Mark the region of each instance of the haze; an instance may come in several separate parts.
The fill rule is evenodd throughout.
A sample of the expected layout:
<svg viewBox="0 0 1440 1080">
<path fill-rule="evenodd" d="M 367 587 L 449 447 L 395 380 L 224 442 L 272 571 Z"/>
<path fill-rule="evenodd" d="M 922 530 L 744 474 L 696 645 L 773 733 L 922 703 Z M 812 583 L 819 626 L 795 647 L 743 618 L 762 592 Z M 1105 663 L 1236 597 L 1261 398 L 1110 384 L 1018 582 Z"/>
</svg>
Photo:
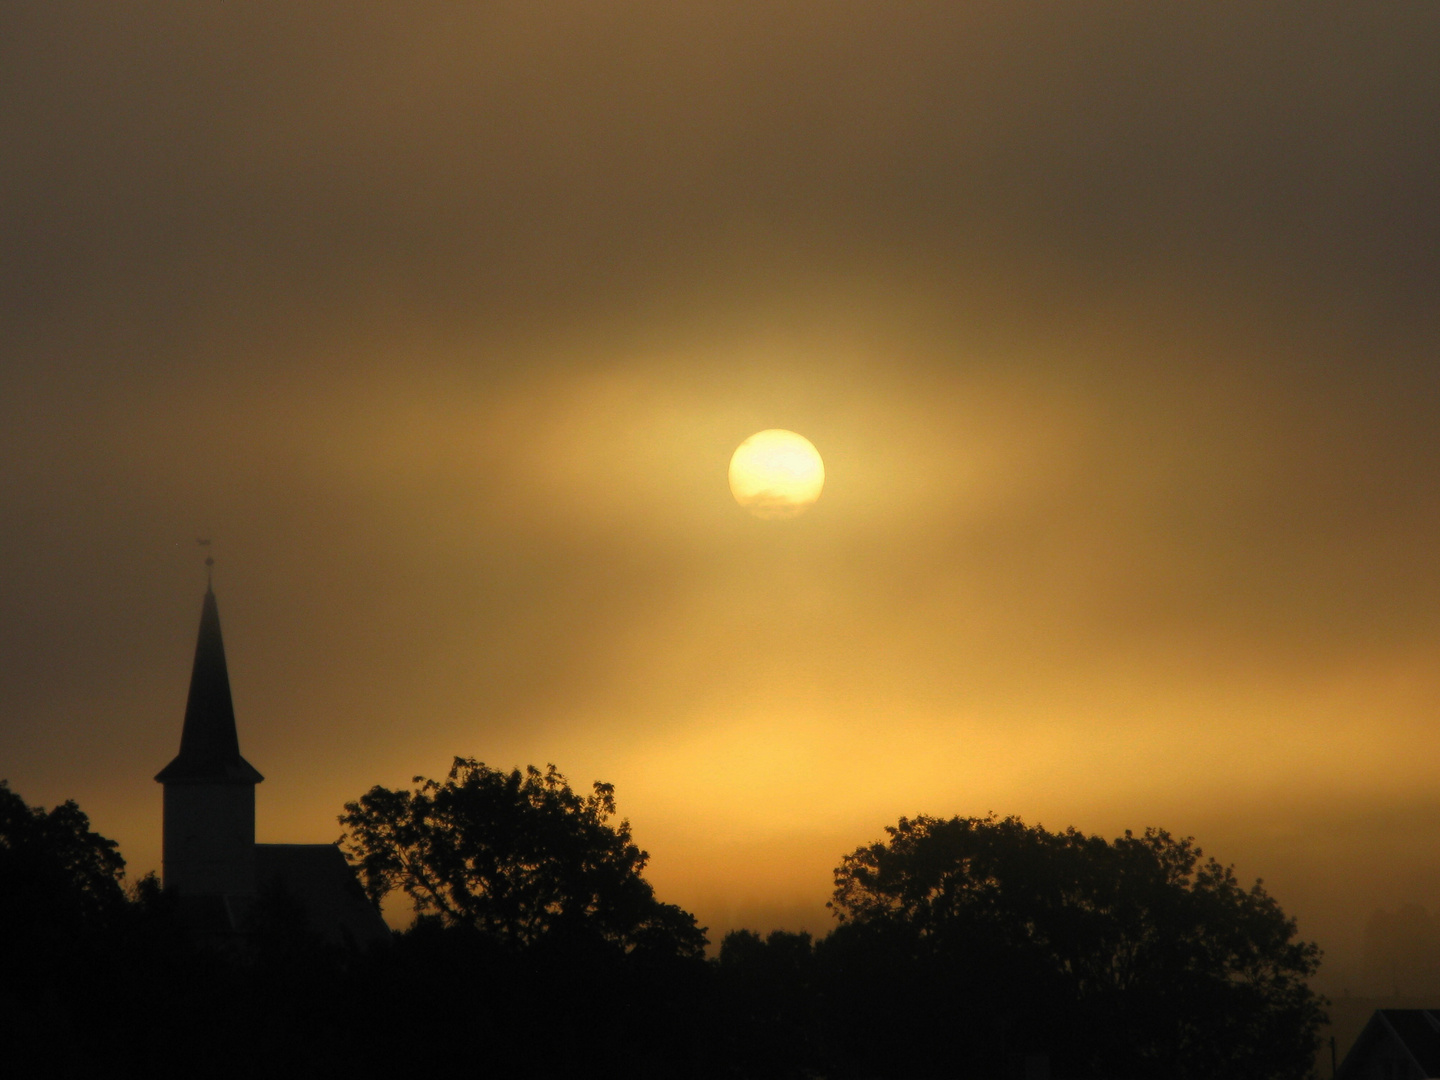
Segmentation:
<svg viewBox="0 0 1440 1080">
<path fill-rule="evenodd" d="M 75 798 L 139 873 L 159 866 L 159 768 L 175 754 L 204 579 L 199 537 L 211 538 L 243 754 L 267 776 L 257 793 L 260 840 L 328 841 L 344 801 L 472 755 L 499 767 L 554 761 L 578 786 L 612 781 L 661 895 L 710 926 L 826 930 L 831 868 L 903 814 L 1001 814 L 1107 834 L 1159 824 L 1256 877 L 1321 945 L 1335 984 L 1377 971 L 1365 924 L 1409 902 L 1437 912 L 1440 395 L 1440 11 L 1433 3 L 1205 6 L 1112 4 L 68 4 L 48 0 L 0 10 L 0 581 L 0 773 L 32 804 Z M 790 522 L 753 519 L 728 494 L 728 456 L 748 434 L 775 426 L 805 433 L 825 454 L 825 498 Z"/>
</svg>

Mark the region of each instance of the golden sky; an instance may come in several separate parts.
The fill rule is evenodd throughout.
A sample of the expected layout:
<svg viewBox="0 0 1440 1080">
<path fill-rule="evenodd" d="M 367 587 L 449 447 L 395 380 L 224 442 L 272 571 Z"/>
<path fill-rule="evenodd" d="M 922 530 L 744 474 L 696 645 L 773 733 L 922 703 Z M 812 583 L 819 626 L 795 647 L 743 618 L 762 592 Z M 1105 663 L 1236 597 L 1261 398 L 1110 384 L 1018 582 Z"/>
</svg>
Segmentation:
<svg viewBox="0 0 1440 1080">
<path fill-rule="evenodd" d="M 1406 902 L 1440 913 L 1440 573 L 1440 9 L 1433 4 L 590 3 L 42 3 L 0 8 L 0 773 L 32 804 L 75 797 L 139 872 L 159 867 L 159 770 L 176 752 L 204 578 L 196 536 L 211 537 L 243 754 L 268 778 L 257 792 L 261 840 L 329 841 L 343 801 L 472 755 L 499 767 L 554 761 L 578 786 L 613 781 L 661 893 L 712 928 L 825 928 L 831 868 L 903 814 L 1002 814 L 1108 834 L 1159 824 L 1257 877 L 1328 951 L 1332 977 L 1359 978 L 1366 920 Z M 726 484 L 730 454 L 753 431 L 798 430 L 824 455 L 825 493 L 795 520 L 758 520 L 737 507 Z"/>
</svg>

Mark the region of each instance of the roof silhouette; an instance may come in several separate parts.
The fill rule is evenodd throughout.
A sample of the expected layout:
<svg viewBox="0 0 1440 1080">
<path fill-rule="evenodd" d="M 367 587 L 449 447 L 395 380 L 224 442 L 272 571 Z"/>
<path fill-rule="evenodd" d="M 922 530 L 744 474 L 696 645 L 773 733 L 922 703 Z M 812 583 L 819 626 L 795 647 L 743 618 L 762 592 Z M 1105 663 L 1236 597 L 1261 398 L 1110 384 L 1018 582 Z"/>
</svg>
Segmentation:
<svg viewBox="0 0 1440 1080">
<path fill-rule="evenodd" d="M 154 779 L 160 783 L 193 782 L 256 784 L 264 777 L 240 755 L 233 705 L 216 599 L 212 588 L 207 588 L 203 604 L 179 753 Z"/>
<path fill-rule="evenodd" d="M 1375 1011 L 1340 1065 L 1336 1075 L 1341 1080 L 1353 1080 L 1374 1075 L 1383 1062 L 1389 1070 L 1387 1076 L 1418 1078 L 1440 1076 L 1440 1009 L 1381 1009 Z"/>
<path fill-rule="evenodd" d="M 277 886 L 300 902 L 307 915 L 310 928 L 330 943 L 365 948 L 378 943 L 389 943 L 391 935 L 377 908 L 367 897 L 352 868 L 336 843 L 322 844 L 255 844 L 256 876 L 261 889 Z"/>
</svg>

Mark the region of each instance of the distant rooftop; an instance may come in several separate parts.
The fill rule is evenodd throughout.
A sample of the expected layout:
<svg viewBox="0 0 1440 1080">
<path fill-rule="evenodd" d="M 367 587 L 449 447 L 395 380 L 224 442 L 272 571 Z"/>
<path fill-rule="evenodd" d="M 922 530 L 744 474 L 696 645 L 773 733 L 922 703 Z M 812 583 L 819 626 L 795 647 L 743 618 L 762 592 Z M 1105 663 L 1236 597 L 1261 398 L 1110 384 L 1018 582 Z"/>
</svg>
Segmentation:
<svg viewBox="0 0 1440 1080">
<path fill-rule="evenodd" d="M 1376 1075 L 1390 1080 L 1421 1080 L 1440 1076 L 1440 1009 L 1382 1009 L 1375 1011 L 1336 1072 L 1336 1080 L 1368 1080 Z"/>
</svg>

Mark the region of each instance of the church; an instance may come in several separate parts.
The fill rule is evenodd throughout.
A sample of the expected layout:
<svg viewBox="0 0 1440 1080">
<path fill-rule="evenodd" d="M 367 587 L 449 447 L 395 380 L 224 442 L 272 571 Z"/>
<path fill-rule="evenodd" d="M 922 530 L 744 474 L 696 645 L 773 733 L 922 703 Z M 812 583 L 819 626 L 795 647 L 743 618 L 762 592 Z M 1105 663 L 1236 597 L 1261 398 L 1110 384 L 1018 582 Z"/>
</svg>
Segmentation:
<svg viewBox="0 0 1440 1080">
<path fill-rule="evenodd" d="M 163 786 L 162 874 L 164 889 L 177 897 L 187 918 L 203 935 L 241 943 L 253 933 L 257 898 L 282 896 L 302 909 L 310 931 L 331 944 L 363 949 L 391 937 L 376 907 L 369 901 L 337 844 L 276 844 L 255 842 L 255 788 L 265 778 L 241 756 L 217 602 L 212 585 L 207 582 L 178 754 L 154 779 Z"/>
</svg>

